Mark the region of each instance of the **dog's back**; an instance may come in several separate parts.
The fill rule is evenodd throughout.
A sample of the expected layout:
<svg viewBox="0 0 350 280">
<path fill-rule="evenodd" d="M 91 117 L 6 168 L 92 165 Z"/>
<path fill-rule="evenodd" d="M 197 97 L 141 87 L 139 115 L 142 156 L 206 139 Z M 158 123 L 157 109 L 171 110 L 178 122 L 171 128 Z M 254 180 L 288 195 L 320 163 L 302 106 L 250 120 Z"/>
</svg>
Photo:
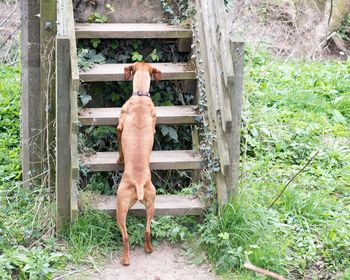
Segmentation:
<svg viewBox="0 0 350 280">
<path fill-rule="evenodd" d="M 155 116 L 155 111 L 153 103 L 151 99 L 146 97 L 141 98 L 139 97 L 131 97 L 125 104 L 122 109 L 126 113 L 123 122 L 122 144 L 124 156 L 125 173 L 136 179 L 137 178 L 144 178 L 145 173 L 150 173 L 149 166 L 150 156 L 154 140 L 154 126 L 153 124 Z"/>
</svg>

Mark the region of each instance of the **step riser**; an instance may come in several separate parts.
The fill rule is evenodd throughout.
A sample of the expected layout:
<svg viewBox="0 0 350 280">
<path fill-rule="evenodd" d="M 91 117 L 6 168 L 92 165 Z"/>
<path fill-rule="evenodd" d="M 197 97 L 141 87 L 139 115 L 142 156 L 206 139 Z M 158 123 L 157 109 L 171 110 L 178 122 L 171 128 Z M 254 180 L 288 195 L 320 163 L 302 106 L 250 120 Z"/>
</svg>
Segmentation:
<svg viewBox="0 0 350 280">
<path fill-rule="evenodd" d="M 187 215 L 198 216 L 203 215 L 203 206 L 198 199 L 193 199 L 189 196 L 173 195 L 157 195 L 155 202 L 155 216 L 165 216 L 169 215 L 174 216 L 182 216 Z M 116 196 L 98 196 L 96 201 L 92 205 L 93 208 L 104 212 L 111 216 L 116 217 Z M 132 215 L 139 216 L 146 216 L 145 206 L 139 202 L 135 202 L 137 203 L 130 209 L 128 213 Z"/>
<path fill-rule="evenodd" d="M 153 170 L 190 170 L 194 169 L 196 170 L 201 169 L 201 165 L 199 162 L 193 161 L 194 162 L 180 163 L 175 163 L 171 162 L 167 163 L 156 163 L 150 164 L 150 169 Z M 117 164 L 96 164 L 98 165 L 90 164 L 86 164 L 86 166 L 89 170 L 91 172 L 101 172 L 118 171 L 122 171 L 125 169 L 121 166 L 117 166 Z"/>
<path fill-rule="evenodd" d="M 201 156 L 197 153 L 193 153 L 193 151 L 171 150 L 173 151 L 153 151 L 151 155 L 150 164 L 150 170 L 194 170 L 201 169 Z M 91 172 L 123 170 L 123 166 L 117 166 L 116 162 L 119 156 L 118 152 L 104 152 L 98 153 L 89 157 L 84 160 L 84 164 Z"/>
<path fill-rule="evenodd" d="M 157 117 L 156 120 L 158 125 L 164 124 L 171 125 L 186 125 L 197 124 L 196 120 L 200 119 L 200 115 L 193 108 L 193 106 L 161 106 L 156 108 L 156 113 Z M 101 125 L 106 125 L 115 126 L 118 124 L 121 108 L 87 108 L 79 111 L 79 121 L 81 125 L 92 125 L 96 126 Z"/>
<path fill-rule="evenodd" d="M 192 34 L 191 30 L 187 29 L 179 28 L 175 26 L 164 24 L 123 24 L 117 23 L 95 24 L 83 24 L 76 24 L 76 37 L 79 39 L 85 39 L 96 38 L 107 39 L 105 38 L 114 39 L 177 39 L 192 38 Z"/>
<path fill-rule="evenodd" d="M 90 69 L 86 71 L 82 71 L 79 73 L 80 79 L 86 82 L 96 82 L 100 81 L 104 82 L 111 81 L 124 81 L 124 67 L 131 65 L 132 64 L 97 64 Z M 158 68 L 161 72 L 161 80 L 195 80 L 196 76 L 195 69 L 193 65 L 185 63 L 151 63 L 153 67 Z"/>
</svg>

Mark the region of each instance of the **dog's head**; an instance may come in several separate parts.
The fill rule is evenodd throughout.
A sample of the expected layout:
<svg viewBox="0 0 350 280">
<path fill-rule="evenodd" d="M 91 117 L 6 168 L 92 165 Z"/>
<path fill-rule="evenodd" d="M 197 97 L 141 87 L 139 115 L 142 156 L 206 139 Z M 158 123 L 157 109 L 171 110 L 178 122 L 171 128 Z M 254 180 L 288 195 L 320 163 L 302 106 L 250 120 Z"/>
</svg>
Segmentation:
<svg viewBox="0 0 350 280">
<path fill-rule="evenodd" d="M 147 71 L 152 78 L 153 75 L 154 80 L 158 82 L 160 82 L 159 81 L 161 77 L 161 71 L 154 67 L 150 64 L 142 62 L 137 62 L 133 64 L 124 68 L 124 80 L 129 80 L 131 76 L 135 74 L 137 71 L 142 70 Z"/>
</svg>

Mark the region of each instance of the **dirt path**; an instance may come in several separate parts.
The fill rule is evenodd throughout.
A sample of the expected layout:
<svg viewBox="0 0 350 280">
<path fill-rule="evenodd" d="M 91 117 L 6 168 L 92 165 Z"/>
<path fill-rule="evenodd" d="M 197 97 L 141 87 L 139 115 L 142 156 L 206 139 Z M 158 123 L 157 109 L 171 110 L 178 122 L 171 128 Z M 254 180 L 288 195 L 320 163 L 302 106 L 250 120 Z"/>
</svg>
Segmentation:
<svg viewBox="0 0 350 280">
<path fill-rule="evenodd" d="M 163 244 L 155 247 L 155 251 L 151 254 L 146 254 L 142 248 L 133 248 L 131 254 L 131 264 L 127 267 L 122 266 L 119 261 L 119 256 L 109 261 L 106 266 L 100 269 L 101 274 L 96 271 L 86 271 L 81 273 L 77 273 L 69 277 L 63 279 L 78 280 L 76 279 L 97 280 L 168 280 L 216 280 L 214 273 L 210 272 L 210 266 L 206 265 L 196 266 L 179 254 L 181 250 L 178 246 L 171 246 Z"/>
</svg>

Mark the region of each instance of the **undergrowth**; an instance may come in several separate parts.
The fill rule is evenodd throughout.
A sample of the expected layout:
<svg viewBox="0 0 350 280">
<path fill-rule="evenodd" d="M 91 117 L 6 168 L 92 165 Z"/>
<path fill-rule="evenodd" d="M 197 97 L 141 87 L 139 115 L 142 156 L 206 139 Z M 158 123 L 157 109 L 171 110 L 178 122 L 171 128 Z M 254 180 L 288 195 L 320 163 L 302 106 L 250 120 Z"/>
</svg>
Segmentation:
<svg viewBox="0 0 350 280">
<path fill-rule="evenodd" d="M 218 214 L 209 214 L 206 220 L 200 227 L 200 242 L 218 272 L 227 273 L 228 279 L 257 279 L 240 270 L 245 261 L 250 260 L 253 264 L 283 274 L 289 279 L 320 279 L 315 277 L 322 277 L 326 279 L 343 279 L 348 279 L 350 263 L 350 135 L 350 68 L 348 62 L 328 61 L 285 61 L 276 59 L 265 53 L 252 54 L 248 51 L 246 58 L 243 124 L 241 147 L 242 165 L 239 196 L 233 200 Z M 299 170 L 316 151 L 320 151 L 318 156 L 292 183 L 273 207 L 269 208 L 272 201 L 279 193 L 288 179 Z"/>
</svg>

